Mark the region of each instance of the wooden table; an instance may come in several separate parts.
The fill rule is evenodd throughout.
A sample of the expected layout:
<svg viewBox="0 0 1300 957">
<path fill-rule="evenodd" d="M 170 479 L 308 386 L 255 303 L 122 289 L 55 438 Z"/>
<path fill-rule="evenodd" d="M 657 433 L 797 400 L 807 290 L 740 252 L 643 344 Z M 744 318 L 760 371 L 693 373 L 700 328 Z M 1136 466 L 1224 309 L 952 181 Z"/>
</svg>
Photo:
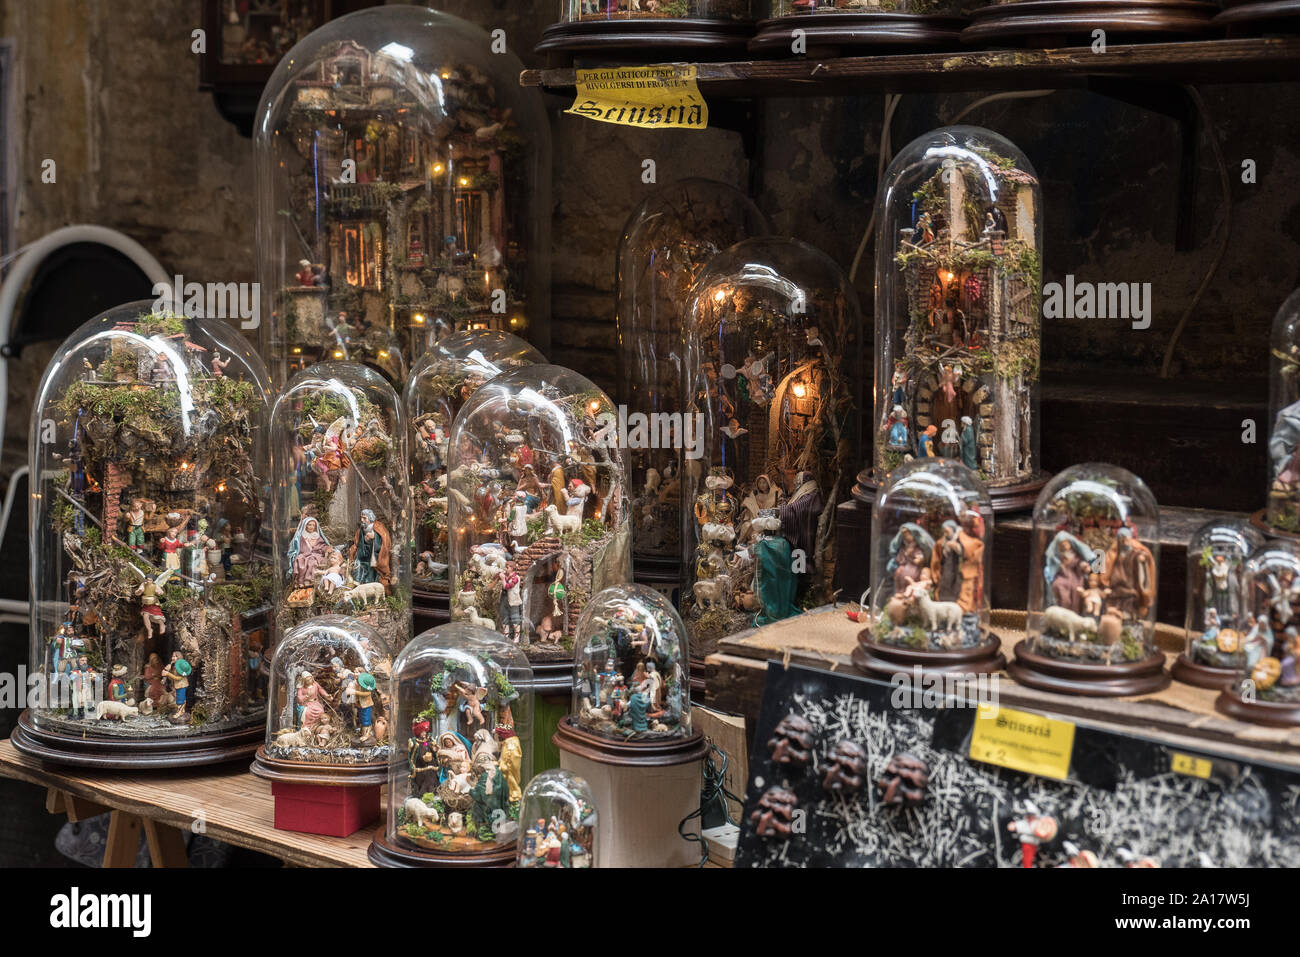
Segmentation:
<svg viewBox="0 0 1300 957">
<path fill-rule="evenodd" d="M 366 852 L 374 829 L 369 826 L 344 839 L 276 830 L 273 825 L 273 802 L 270 783 L 250 775 L 246 762 L 195 770 L 142 774 L 53 768 L 18 753 L 8 739 L 0 740 L 0 775 L 47 788 L 47 810 L 78 821 L 103 813 L 111 813 L 104 867 L 134 867 L 141 833 L 145 834 L 154 867 L 183 867 L 188 864 L 182 832 L 189 829 L 233 845 L 272 855 L 290 865 L 308 867 L 370 867 Z"/>
</svg>

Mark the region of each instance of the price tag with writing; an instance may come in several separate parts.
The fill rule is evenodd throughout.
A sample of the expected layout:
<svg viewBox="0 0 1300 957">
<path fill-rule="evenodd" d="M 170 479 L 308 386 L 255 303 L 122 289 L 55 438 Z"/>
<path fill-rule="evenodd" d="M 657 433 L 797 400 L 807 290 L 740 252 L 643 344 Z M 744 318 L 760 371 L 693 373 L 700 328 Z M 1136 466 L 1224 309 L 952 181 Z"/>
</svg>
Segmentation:
<svg viewBox="0 0 1300 957">
<path fill-rule="evenodd" d="M 697 86 L 697 67 L 691 63 L 584 70 L 576 70 L 576 95 L 573 105 L 565 112 L 598 121 L 649 129 L 705 129 L 708 125 L 708 106 Z"/>
<path fill-rule="evenodd" d="M 972 734 L 969 756 L 978 761 L 1055 779 L 1064 779 L 1068 776 L 1074 740 L 1075 725 L 1070 722 L 1002 707 L 977 710 Z"/>
<path fill-rule="evenodd" d="M 1171 752 L 1171 770 L 1178 774 L 1205 779 L 1210 777 L 1212 769 L 1212 763 L 1208 759 L 1178 752 Z"/>
</svg>

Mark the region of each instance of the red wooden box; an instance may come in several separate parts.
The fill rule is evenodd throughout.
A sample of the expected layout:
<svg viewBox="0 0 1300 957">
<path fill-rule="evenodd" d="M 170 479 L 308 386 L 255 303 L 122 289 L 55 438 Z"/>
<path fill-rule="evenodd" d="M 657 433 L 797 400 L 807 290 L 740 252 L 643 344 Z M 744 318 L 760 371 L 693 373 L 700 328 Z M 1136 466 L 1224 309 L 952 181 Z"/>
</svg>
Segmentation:
<svg viewBox="0 0 1300 957">
<path fill-rule="evenodd" d="M 376 820 L 380 809 L 380 785 L 330 786 L 272 781 L 272 791 L 275 801 L 274 825 L 277 829 L 345 838 Z"/>
</svg>

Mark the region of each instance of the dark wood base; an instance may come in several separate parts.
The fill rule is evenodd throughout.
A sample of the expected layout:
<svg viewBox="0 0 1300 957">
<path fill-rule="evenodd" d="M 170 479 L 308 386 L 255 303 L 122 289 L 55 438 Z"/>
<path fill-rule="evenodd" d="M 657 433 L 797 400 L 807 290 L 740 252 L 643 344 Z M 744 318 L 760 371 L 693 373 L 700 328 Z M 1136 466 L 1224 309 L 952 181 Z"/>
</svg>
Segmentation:
<svg viewBox="0 0 1300 957">
<path fill-rule="evenodd" d="M 1132 696 L 1153 693 L 1168 687 L 1171 678 L 1164 668 L 1164 655 L 1157 651 L 1140 661 L 1109 665 L 1092 665 L 1053 658 L 1029 650 L 1027 639 L 1017 644 L 1014 650 L 1015 658 L 1007 665 L 1007 674 L 1020 684 L 1043 691 L 1094 697 Z"/>
<path fill-rule="evenodd" d="M 368 859 L 377 866 L 395 868 L 477 867 L 496 868 L 513 867 L 516 859 L 516 846 L 514 842 L 505 847 L 479 853 L 443 854 L 399 845 L 389 840 L 386 826 L 381 826 L 376 832 L 367 850 Z"/>
<path fill-rule="evenodd" d="M 1051 473 L 1041 472 L 1034 477 L 1015 484 L 999 486 L 986 486 L 994 513 L 1016 512 L 1031 509 L 1035 506 L 1039 492 L 1047 483 L 1051 477 Z M 875 497 L 879 487 L 872 470 L 868 468 L 859 473 L 851 493 L 854 498 L 868 505 L 874 505 Z"/>
<path fill-rule="evenodd" d="M 1295 32 L 1300 30 L 1300 0 L 1266 0 L 1262 2 L 1225 0 L 1224 5 L 1225 9 L 1212 19 L 1213 25 L 1227 30 L 1229 36 L 1247 36 L 1275 32 Z"/>
<path fill-rule="evenodd" d="M 1044 47 L 1064 46 L 1073 39 L 1091 40 L 1092 32 L 1099 29 L 1106 31 L 1108 45 L 1123 38 L 1138 39 L 1197 36 L 1212 31 L 1211 19 L 1219 9 L 1215 4 L 1198 0 L 1030 0 L 1026 2 L 994 4 L 972 12 L 972 24 L 963 31 L 962 42 L 968 44 L 980 44 L 1011 40 Z"/>
<path fill-rule="evenodd" d="M 1220 690 L 1233 681 L 1237 674 L 1237 670 L 1212 667 L 1195 662 L 1184 651 L 1172 664 L 1170 670 L 1173 679 L 1194 686 L 1214 690 Z"/>
<path fill-rule="evenodd" d="M 188 768 L 248 759 L 265 739 L 264 724 L 219 733 L 162 739 L 154 738 L 131 739 L 97 736 L 73 737 L 66 734 L 37 728 L 28 711 L 23 711 L 11 735 L 13 746 L 21 753 L 50 764 L 106 770 L 143 770 Z"/>
<path fill-rule="evenodd" d="M 1245 700 L 1235 690 L 1224 689 L 1215 700 L 1215 709 L 1232 718 L 1251 723 L 1277 727 L 1287 727 L 1300 726 L 1300 703 L 1287 703 Z"/>
<path fill-rule="evenodd" d="M 1250 515 L 1249 520 L 1252 527 L 1272 538 L 1276 538 L 1295 543 L 1300 544 L 1300 533 L 1293 532 L 1277 528 L 1267 522 L 1265 509 L 1260 509 Z"/>
<path fill-rule="evenodd" d="M 694 730 L 688 737 L 639 740 L 618 740 L 594 733 L 578 726 L 572 714 L 560 721 L 552 740 L 559 749 L 601 764 L 620 766 L 647 766 L 660 767 L 680 765 L 700 760 L 709 752 L 709 746 L 700 730 Z"/>
<path fill-rule="evenodd" d="M 295 762 L 267 755 L 264 745 L 258 748 L 250 767 L 251 774 L 263 779 L 298 784 L 341 787 L 379 785 L 387 783 L 388 762 L 351 765 L 314 764 L 306 762 Z"/>
<path fill-rule="evenodd" d="M 952 651 L 934 651 L 903 648 L 871 640 L 868 629 L 864 629 L 859 638 L 859 646 L 852 651 L 851 659 L 856 669 L 869 676 L 887 680 L 898 674 L 909 674 L 919 665 L 924 673 L 954 675 L 992 673 L 1002 671 L 1006 666 L 1006 658 L 1000 651 L 1001 641 L 992 633 L 984 644 L 971 648 Z"/>
<path fill-rule="evenodd" d="M 449 594 L 430 591 L 413 590 L 412 597 L 413 635 L 418 635 L 429 629 L 450 621 Z"/>
<path fill-rule="evenodd" d="M 752 23 L 723 20 L 658 18 L 624 18 L 620 19 L 597 19 L 555 24 L 545 29 L 541 40 L 534 48 L 535 52 L 550 55 L 603 57 L 642 52 L 657 59 L 671 59 L 674 51 L 690 52 L 690 59 L 727 58 L 743 54 L 753 29 Z"/>
<path fill-rule="evenodd" d="M 969 22 L 966 17 L 958 16 L 910 14 L 883 12 L 800 14 L 761 21 L 758 25 L 758 33 L 748 44 L 749 52 L 762 55 L 792 55 L 793 31 L 802 30 L 806 41 L 805 56 L 820 57 L 846 55 L 861 49 L 888 47 L 892 51 L 952 48 L 959 45 L 962 31 Z"/>
</svg>

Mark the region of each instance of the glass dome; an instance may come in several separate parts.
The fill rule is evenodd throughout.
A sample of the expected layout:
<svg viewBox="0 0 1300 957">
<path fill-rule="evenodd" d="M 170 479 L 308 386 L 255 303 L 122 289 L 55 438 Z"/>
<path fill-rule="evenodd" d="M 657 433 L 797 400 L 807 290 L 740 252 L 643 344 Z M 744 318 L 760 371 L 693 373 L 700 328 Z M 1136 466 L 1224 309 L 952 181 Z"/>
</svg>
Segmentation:
<svg viewBox="0 0 1300 957">
<path fill-rule="evenodd" d="M 629 541 L 623 460 L 618 444 L 616 411 L 612 402 L 599 388 L 575 372 L 554 365 L 535 365 L 505 373 L 480 387 L 456 416 L 450 436 L 448 495 L 452 616 L 480 623 L 527 647 L 530 658 L 572 661 L 572 642 L 578 619 L 591 595 L 630 578 Z"/>
<path fill-rule="evenodd" d="M 517 867 L 567 868 L 591 868 L 596 860 L 595 845 L 597 834 L 597 808 L 591 789 L 584 779 L 567 771 L 555 769 L 542 772 L 530 781 L 524 792 L 520 819 L 523 832 L 518 846 Z"/>
<path fill-rule="evenodd" d="M 579 728 L 619 740 L 648 740 L 690 736 L 689 668 L 685 630 L 678 612 L 662 594 L 644 585 L 615 585 L 594 596 L 580 617 L 575 644 L 575 680 L 572 712 Z"/>
<path fill-rule="evenodd" d="M 256 547 L 263 520 L 260 478 L 266 471 L 267 378 L 263 365 L 246 340 L 224 322 L 152 313 L 150 301 L 111 308 L 83 325 L 63 343 L 43 376 L 34 405 L 29 452 L 32 477 L 30 662 L 44 699 L 30 714 L 36 727 L 70 736 L 130 739 L 196 736 L 229 731 L 262 722 L 266 700 L 257 675 L 246 664 L 267 650 L 265 627 L 270 595 L 268 556 Z"/>
<path fill-rule="evenodd" d="M 1028 607 L 1028 646 L 1039 655 L 1099 668 L 1143 661 L 1159 654 L 1154 642 L 1160 522 L 1156 501 L 1142 480 L 1124 469 L 1108 464 L 1089 463 L 1071 466 L 1054 477 L 1040 493 L 1033 516 Z"/>
<path fill-rule="evenodd" d="M 1246 521 L 1224 519 L 1206 522 L 1191 536 L 1187 551 L 1187 602 L 1185 628 L 1186 638 L 1185 659 L 1196 665 L 1220 671 L 1240 666 L 1241 638 L 1255 621 L 1247 604 L 1243 574 L 1248 556 L 1264 542 L 1264 537 Z"/>
<path fill-rule="evenodd" d="M 514 858 L 523 785 L 531 776 L 532 673 L 522 652 L 486 628 L 455 621 L 421 633 L 394 661 L 392 682 L 394 747 L 399 757 L 390 763 L 387 836 L 390 846 L 452 856 L 503 852 Z"/>
<path fill-rule="evenodd" d="M 1271 339 L 1270 404 L 1270 420 L 1272 424 L 1268 448 L 1270 465 L 1268 494 L 1265 515 L 1267 523 L 1281 532 L 1300 534 L 1300 289 L 1286 300 L 1274 320 Z"/>
<path fill-rule="evenodd" d="M 891 162 L 877 206 L 875 437 L 875 480 L 881 483 L 896 466 L 912 458 L 951 457 L 977 472 L 997 504 L 1000 489 L 1033 482 L 1040 473 L 1038 409 L 1041 286 L 1042 206 L 1038 178 L 1025 156 L 1009 141 L 985 129 L 958 126 L 936 130 L 913 141 Z"/>
<path fill-rule="evenodd" d="M 560 22 L 570 23 L 609 20 L 711 19 L 749 21 L 752 17 L 752 0 L 561 0 Z"/>
<path fill-rule="evenodd" d="M 258 207 L 258 275 L 262 298 L 261 342 L 277 384 L 322 358 L 345 359 L 371 365 L 397 384 L 441 329 L 494 328 L 545 333 L 549 320 L 550 141 L 547 119 L 538 92 L 519 87 L 520 62 L 513 54 L 493 52 L 494 40 L 481 29 L 455 17 L 413 5 L 387 5 L 342 16 L 308 35 L 281 59 L 259 102 L 255 130 Z"/>
<path fill-rule="evenodd" d="M 406 390 L 406 409 L 411 435 L 411 481 L 416 560 L 413 578 L 416 588 L 441 594 L 447 593 L 448 539 L 447 512 L 447 475 L 448 439 L 456 413 L 481 385 L 505 371 L 546 362 L 540 353 L 515 335 L 495 330 L 479 329 L 454 333 L 438 341 L 415 366 Z"/>
<path fill-rule="evenodd" d="M 825 254 L 795 239 L 757 238 L 742 241 L 716 256 L 697 279 L 689 305 L 686 406 L 700 440 L 686 448 L 682 482 L 682 610 L 697 654 L 708 654 L 717 638 L 788 616 L 829 600 L 834 558 L 835 509 L 858 462 L 858 426 L 854 408 L 854 382 L 860 366 L 861 319 L 855 294 L 841 270 Z"/>
<path fill-rule="evenodd" d="M 324 616 L 307 621 L 289 630 L 277 645 L 271 662 L 265 754 L 281 760 L 330 765 L 386 764 L 392 752 L 389 732 L 391 715 L 390 680 L 394 656 L 382 637 L 364 621 L 344 616 Z"/>
<path fill-rule="evenodd" d="M 646 418 L 647 440 L 628 450 L 634 562 L 662 562 L 675 568 L 680 559 L 680 484 L 682 443 L 665 440 L 664 428 L 679 428 L 684 404 L 681 392 L 686 314 L 691 286 L 705 265 L 720 251 L 741 240 L 768 233 L 766 222 L 751 200 L 732 186 L 706 179 L 687 179 L 656 190 L 631 215 L 620 239 L 617 257 L 617 324 L 619 400 L 628 409 L 629 429 L 638 415 Z"/>
<path fill-rule="evenodd" d="M 323 362 L 295 374 L 273 407 L 271 435 L 272 503 L 277 635 L 283 635 L 293 626 L 325 614 L 346 613 L 362 619 L 380 635 L 387 648 L 398 650 L 406 644 L 411 632 L 411 530 L 407 482 L 408 456 L 405 418 L 395 391 L 377 372 L 356 363 Z"/>
<path fill-rule="evenodd" d="M 1271 710 L 1292 712 L 1300 705 L 1300 674 L 1297 670 L 1300 652 L 1300 546 L 1285 542 L 1272 541 L 1253 551 L 1245 563 L 1243 578 L 1245 590 L 1247 623 L 1241 637 L 1237 679 L 1228 685 L 1230 695 L 1262 706 L 1253 717 L 1271 723 L 1266 715 Z"/>
<path fill-rule="evenodd" d="M 987 492 L 974 473 L 956 460 L 915 460 L 897 468 L 877 494 L 873 508 L 871 529 L 873 634 L 877 642 L 916 650 L 947 651 L 976 648 L 988 642 L 992 556 L 993 513 Z"/>
</svg>

